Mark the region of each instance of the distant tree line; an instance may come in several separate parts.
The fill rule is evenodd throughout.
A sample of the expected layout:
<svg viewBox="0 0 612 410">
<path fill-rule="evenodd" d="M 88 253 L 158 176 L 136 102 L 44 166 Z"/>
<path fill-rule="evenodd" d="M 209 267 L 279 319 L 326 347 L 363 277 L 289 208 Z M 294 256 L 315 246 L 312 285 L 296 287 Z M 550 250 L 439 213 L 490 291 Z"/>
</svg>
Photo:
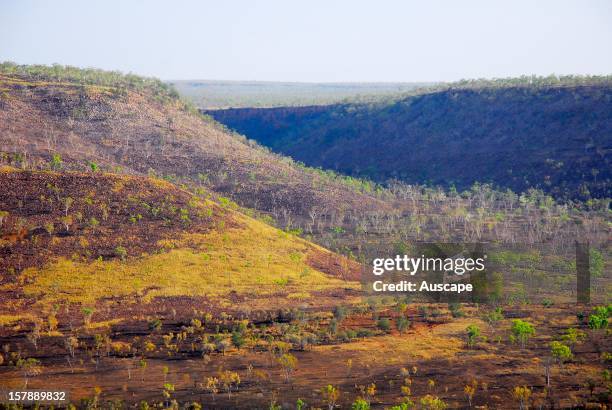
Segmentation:
<svg viewBox="0 0 612 410">
<path fill-rule="evenodd" d="M 180 96 L 172 86 L 156 78 L 146 77 L 141 76 L 130 73 L 126 74 L 119 71 L 109 71 L 92 68 L 80 68 L 72 66 L 56 64 L 50 65 L 21 65 L 11 62 L 4 62 L 0 64 L 0 74 L 27 77 L 30 79 L 39 80 L 75 82 L 85 85 L 95 85 L 109 87 L 126 88 L 139 91 L 147 90 L 152 92 L 157 95 L 161 95 L 170 98 L 175 99 Z"/>
</svg>

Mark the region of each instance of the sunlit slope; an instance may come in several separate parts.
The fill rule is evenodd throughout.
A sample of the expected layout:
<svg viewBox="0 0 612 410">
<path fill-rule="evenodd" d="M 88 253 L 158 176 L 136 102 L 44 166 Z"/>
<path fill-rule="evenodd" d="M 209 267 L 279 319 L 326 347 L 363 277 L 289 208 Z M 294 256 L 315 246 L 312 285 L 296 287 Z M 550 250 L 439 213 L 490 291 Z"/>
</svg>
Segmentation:
<svg viewBox="0 0 612 410">
<path fill-rule="evenodd" d="M 100 300 L 134 297 L 145 303 L 159 297 L 193 296 L 210 298 L 223 297 L 229 294 L 248 295 L 296 294 L 306 297 L 312 292 L 355 286 L 357 265 L 304 240 L 269 226 L 232 209 L 231 201 L 222 206 L 209 199 L 207 194 L 194 196 L 166 182 L 148 178 L 101 174 L 30 172 L 5 169 L 0 172 L 0 184 L 7 189 L 0 194 L 0 210 L 5 211 L 0 238 L 0 251 L 3 273 L 2 292 L 7 299 L 17 295 L 40 304 L 73 303 L 92 304 Z"/>
</svg>

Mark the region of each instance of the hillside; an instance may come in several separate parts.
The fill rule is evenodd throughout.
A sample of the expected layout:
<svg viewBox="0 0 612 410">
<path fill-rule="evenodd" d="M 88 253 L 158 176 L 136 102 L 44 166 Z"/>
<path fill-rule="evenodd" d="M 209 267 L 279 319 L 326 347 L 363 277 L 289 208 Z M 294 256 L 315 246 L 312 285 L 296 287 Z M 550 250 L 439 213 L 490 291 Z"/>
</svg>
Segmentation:
<svg viewBox="0 0 612 410">
<path fill-rule="evenodd" d="M 520 196 L 510 192 L 492 190 L 490 186 L 478 185 L 460 194 L 423 186 L 410 186 L 396 182 L 385 188 L 365 180 L 344 177 L 329 171 L 310 168 L 264 149 L 252 140 L 231 132 L 209 117 L 203 116 L 179 98 L 173 90 L 158 80 L 106 71 L 58 66 L 21 66 L 5 63 L 0 68 L 0 130 L 0 164 L 31 170 L 67 170 L 84 171 L 94 169 L 126 174 L 156 176 L 194 192 L 209 191 L 221 201 L 233 200 L 240 206 L 256 210 L 281 228 L 310 235 L 313 240 L 329 249 L 359 256 L 369 246 L 390 248 L 402 240 L 437 240 L 558 241 L 571 245 L 577 236 L 588 236 L 593 244 L 607 237 L 606 214 L 582 212 L 591 209 L 607 209 L 607 202 L 578 204 L 576 208 L 556 204 L 541 192 L 531 190 Z M 282 116 L 290 124 L 295 120 L 292 112 L 302 113 L 309 119 L 323 118 L 333 107 L 253 111 Z M 345 124 L 351 117 L 344 118 L 333 123 Z M 436 155 L 453 152 L 441 149 Z"/>
<path fill-rule="evenodd" d="M 489 183 L 518 192 L 537 187 L 561 199 L 582 199 L 612 197 L 611 171 L 612 127 L 612 84 L 608 77 L 598 78 L 566 78 L 554 81 L 547 79 L 523 79 L 494 82 L 468 82 L 377 104 L 339 104 L 328 106 L 214 110 L 206 111 L 218 121 L 276 151 L 286 154 L 311 166 L 318 166 L 354 176 L 365 176 L 378 181 L 397 179 L 410 183 L 424 183 L 466 189 L 476 182 Z"/>
<path fill-rule="evenodd" d="M 240 136 L 230 132 L 211 119 L 200 115 L 188 106 L 163 84 L 138 77 L 122 77 L 115 73 L 82 70 L 53 72 L 53 68 L 35 70 L 36 66 L 5 67 L 0 72 L 0 146 L 6 160 L 13 165 L 47 168 L 54 154 L 61 156 L 62 167 L 79 170 L 88 169 L 91 161 L 104 170 L 156 175 L 175 182 L 191 182 L 229 196 L 242 205 L 278 215 L 289 208 L 293 214 L 305 216 L 314 204 L 338 211 L 350 209 L 376 209 L 386 207 L 379 199 L 360 193 L 342 181 L 296 164 L 287 158 L 269 152 Z"/>
<path fill-rule="evenodd" d="M 384 97 L 390 97 L 409 92 L 418 88 L 429 85 L 425 83 L 310 83 L 288 82 L 246 81 L 183 80 L 169 82 L 180 94 L 189 100 L 199 108 L 208 109 L 235 107 L 263 107 L 286 106 L 301 106 L 317 104 L 331 104 L 340 102 L 347 99 L 361 99 L 366 100 Z"/>
<path fill-rule="evenodd" d="M 109 298 L 119 301 L 135 298 L 149 302 L 157 298 L 195 297 L 211 301 L 231 294 L 238 298 L 248 295 L 255 299 L 272 293 L 280 297 L 298 293 L 306 300 L 309 294 L 348 286 L 343 280 L 355 279 L 358 274 L 357 265 L 303 240 L 275 229 L 233 210 L 231 205 L 219 205 L 209 199 L 208 192 L 196 197 L 165 181 L 148 178 L 95 173 L 29 172 L 6 168 L 0 171 L 0 185 L 4 188 L 0 194 L 0 269 L 3 273 L 0 288 L 3 314 L 20 314 L 24 305 L 34 304 L 29 314 L 49 308 L 53 303 L 72 303 L 94 306 Z M 113 315 L 122 315 L 118 309 Z"/>
<path fill-rule="evenodd" d="M 156 405 L 161 408 L 170 400 L 193 407 L 202 403 L 214 409 L 267 407 L 270 402 L 297 403 L 305 399 L 319 407 L 329 402 L 319 386 L 334 385 L 344 393 L 338 399 L 346 409 L 360 393 L 354 386 L 375 386 L 377 407 L 398 402 L 410 387 L 411 397 L 427 400 L 434 384 L 445 386 L 438 394 L 454 408 L 465 408 L 465 381 L 468 376 L 480 385 L 478 403 L 494 403 L 497 409 L 513 399 L 512 386 L 535 386 L 543 380 L 540 358 L 547 354 L 549 341 L 573 330 L 580 336 L 589 330 L 586 317 L 592 309 L 561 301 L 573 288 L 564 275 L 542 277 L 530 272 L 540 288 L 554 291 L 535 295 L 532 303 L 514 303 L 515 293 L 507 292 L 503 312 L 483 304 L 417 303 L 408 296 L 363 298 L 358 265 L 308 242 L 235 211 L 230 203 L 210 201 L 207 191 L 195 196 L 165 181 L 153 178 L 92 172 L 26 171 L 5 167 L 0 170 L 0 258 L 3 275 L 0 284 L 0 378 L 3 388 L 60 389 L 70 391 L 70 401 L 82 409 Z M 588 392 L 606 392 L 606 382 L 599 379 L 607 364 L 602 360 L 608 338 L 582 338 L 571 347 L 577 359 L 556 375 L 554 396 L 565 408 L 579 394 L 581 399 L 605 403 L 607 399 Z M 511 340 L 510 329 L 517 317 L 528 320 L 538 329 L 524 348 Z M 485 336 L 466 346 L 465 328 L 478 325 Z M 509 259 L 538 258 L 531 248 L 528 255 L 504 253 Z M 479 371 L 474 374 L 456 373 L 470 365 Z M 581 386 L 591 376 L 593 388 Z M 508 371 L 519 365 L 522 371 Z"/>
</svg>

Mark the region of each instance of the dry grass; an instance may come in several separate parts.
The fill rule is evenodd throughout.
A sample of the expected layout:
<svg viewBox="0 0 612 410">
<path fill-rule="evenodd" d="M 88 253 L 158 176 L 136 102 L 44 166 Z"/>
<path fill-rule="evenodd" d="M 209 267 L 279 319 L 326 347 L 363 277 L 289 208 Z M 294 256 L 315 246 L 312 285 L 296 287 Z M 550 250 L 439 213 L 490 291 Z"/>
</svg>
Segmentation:
<svg viewBox="0 0 612 410">
<path fill-rule="evenodd" d="M 37 298 L 46 303 L 73 302 L 87 304 L 103 298 L 139 295 L 145 302 L 157 296 L 200 296 L 215 297 L 227 295 L 232 290 L 239 294 L 256 292 L 258 296 L 281 292 L 298 293 L 348 287 L 347 283 L 329 276 L 308 266 L 305 261 L 308 253 L 313 250 L 324 251 L 300 239 L 252 219 L 236 214 L 240 227 L 213 231 L 206 234 L 184 234 L 176 240 L 163 240 L 158 243 L 168 251 L 123 262 L 118 260 L 82 262 L 61 258 L 43 269 L 33 268 L 25 270 L 22 277 L 23 289 L 26 296 Z M 349 285 L 358 288 L 357 282 Z"/>
<path fill-rule="evenodd" d="M 22 324 L 26 322 L 34 320 L 33 316 L 29 314 L 17 314 L 13 315 L 7 314 L 2 314 L 0 317 L 0 326 L 10 326 L 18 323 Z"/>
<path fill-rule="evenodd" d="M 460 338 L 468 324 L 474 323 L 474 320 L 460 319 L 453 322 L 437 326 L 433 328 L 419 327 L 413 332 L 403 335 L 389 335 L 352 342 L 339 345 L 327 346 L 318 346 L 313 349 L 322 354 L 336 354 L 340 352 L 351 355 L 358 361 L 371 366 L 378 365 L 396 365 L 405 364 L 407 360 L 427 360 L 453 357 L 465 348 L 465 341 Z"/>
</svg>

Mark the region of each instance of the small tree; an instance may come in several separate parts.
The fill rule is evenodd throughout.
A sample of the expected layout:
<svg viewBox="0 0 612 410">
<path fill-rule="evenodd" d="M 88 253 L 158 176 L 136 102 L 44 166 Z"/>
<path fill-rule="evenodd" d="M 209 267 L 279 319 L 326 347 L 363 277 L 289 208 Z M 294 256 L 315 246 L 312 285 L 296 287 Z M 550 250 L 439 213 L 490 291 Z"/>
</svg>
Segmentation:
<svg viewBox="0 0 612 410">
<path fill-rule="evenodd" d="M 548 387 L 550 386 L 551 370 L 552 363 L 552 359 L 550 356 L 546 356 L 543 361 L 543 365 L 545 374 L 546 382 L 546 386 Z M 537 362 L 540 359 L 536 359 Z"/>
<path fill-rule="evenodd" d="M 512 392 L 512 396 L 519 404 L 519 410 L 526 410 L 528 405 L 529 398 L 531 397 L 531 391 L 528 387 L 524 386 L 516 386 Z"/>
<path fill-rule="evenodd" d="M 26 359 L 19 359 L 16 364 L 16 367 L 20 369 L 22 372 L 24 380 L 24 389 L 26 389 L 30 378 L 42 374 L 42 369 L 40 366 L 40 361 L 36 359 L 32 358 L 28 358 Z"/>
<path fill-rule="evenodd" d="M 464 393 L 465 393 L 468 400 L 469 407 L 471 408 L 472 406 L 472 400 L 475 393 L 477 389 L 478 384 L 476 380 L 472 380 L 472 382 L 464 387 Z"/>
<path fill-rule="evenodd" d="M 340 396 L 340 392 L 337 388 L 330 384 L 321 389 L 321 393 L 324 401 L 327 405 L 329 410 L 333 410 Z"/>
<path fill-rule="evenodd" d="M 78 340 L 77 338 L 73 336 L 69 336 L 64 340 L 64 344 L 66 349 L 68 353 L 67 360 L 72 372 L 73 365 L 72 367 L 72 359 L 74 359 L 76 350 L 78 347 Z"/>
<path fill-rule="evenodd" d="M 61 218 L 61 222 L 64 226 L 66 230 L 66 232 L 69 232 L 70 226 L 73 222 L 73 219 L 71 215 L 68 215 Z"/>
<path fill-rule="evenodd" d="M 138 363 L 139 366 L 141 371 L 141 380 L 144 382 L 146 370 L 148 365 L 146 360 L 143 358 L 141 358 Z"/>
<path fill-rule="evenodd" d="M 447 404 L 442 400 L 436 396 L 427 395 L 419 400 L 423 410 L 443 410 L 447 408 Z"/>
<path fill-rule="evenodd" d="M 350 357 L 345 363 L 347 370 L 347 377 L 349 377 L 351 373 L 353 365 L 353 361 Z"/>
<path fill-rule="evenodd" d="M 521 343 L 521 347 L 524 348 L 526 343 L 528 342 L 529 338 L 535 334 L 535 329 L 531 323 L 518 319 L 514 319 L 512 323 L 511 331 L 513 336 Z"/>
<path fill-rule="evenodd" d="M 368 409 L 371 404 L 371 402 L 376 394 L 377 389 L 376 388 L 376 384 L 372 383 L 370 385 L 363 387 L 362 388 L 362 393 L 368 405 Z"/>
<path fill-rule="evenodd" d="M 69 197 L 65 197 L 63 203 L 64 201 L 64 207 L 65 217 L 69 216 L 68 215 L 68 212 L 74 201 L 73 198 Z"/>
<path fill-rule="evenodd" d="M 101 387 L 97 386 L 95 386 L 93 390 L 93 402 L 91 406 L 93 408 L 97 410 L 100 397 L 102 391 Z"/>
<path fill-rule="evenodd" d="M 377 322 L 377 326 L 379 329 L 384 331 L 387 332 L 390 330 L 391 326 L 390 320 L 387 318 L 380 318 Z"/>
<path fill-rule="evenodd" d="M 564 333 L 561 337 L 562 342 L 568 345 L 568 346 L 572 346 L 583 341 L 586 337 L 586 334 L 582 331 L 578 329 L 574 328 L 567 328 Z"/>
<path fill-rule="evenodd" d="M 210 392 L 213 398 L 213 403 L 215 400 L 215 396 L 218 392 L 219 380 L 215 377 L 208 377 L 206 381 L 205 388 L 206 390 Z"/>
<path fill-rule="evenodd" d="M 480 334 L 480 330 L 478 326 L 474 325 L 470 325 L 466 328 L 467 338 L 467 343 L 468 347 L 472 347 L 475 345 L 476 341 Z"/>
<path fill-rule="evenodd" d="M 608 329 L 609 319 L 612 314 L 612 305 L 606 306 L 608 307 L 602 306 L 596 307 L 593 314 L 589 315 L 588 321 L 588 325 L 592 330 Z"/>
<path fill-rule="evenodd" d="M 99 221 L 94 217 L 91 217 L 89 221 L 89 226 L 93 228 L 97 227 L 99 225 Z"/>
<path fill-rule="evenodd" d="M 47 319 L 48 329 L 49 336 L 53 332 L 57 330 L 58 324 L 59 323 L 57 317 L 56 312 L 52 312 L 48 315 Z"/>
<path fill-rule="evenodd" d="M 550 386 L 551 373 L 551 369 L 553 362 L 557 362 L 560 366 L 566 361 L 571 360 L 573 356 L 570 347 L 558 341 L 554 341 L 550 343 L 550 355 L 545 358 L 543 362 L 546 380 L 546 386 Z"/>
<path fill-rule="evenodd" d="M 573 355 L 570 348 L 566 345 L 562 343 L 557 341 L 550 342 L 551 354 L 552 356 L 560 365 L 567 361 L 572 359 Z"/>
<path fill-rule="evenodd" d="M 351 406 L 351 410 L 370 410 L 370 404 L 365 400 L 361 398 L 357 398 L 352 404 Z"/>
<path fill-rule="evenodd" d="M 31 332 L 27 334 L 27 340 L 31 342 L 35 349 L 36 351 L 38 348 L 38 340 L 39 340 L 41 336 L 40 331 L 41 324 L 39 320 L 35 320 Z"/>
<path fill-rule="evenodd" d="M 333 310 L 333 314 L 334 318 L 338 320 L 340 322 L 345 318 L 347 314 L 346 307 L 342 306 L 338 305 L 340 306 L 335 306 Z"/>
<path fill-rule="evenodd" d="M 298 361 L 296 357 L 289 353 L 285 353 L 277 359 L 278 362 L 282 368 L 285 376 L 285 381 L 289 383 L 291 374 L 297 366 Z"/>
<path fill-rule="evenodd" d="M 154 318 L 148 322 L 148 326 L 149 330 L 154 331 L 159 331 L 162 327 L 163 324 L 160 318 Z"/>
<path fill-rule="evenodd" d="M 277 404 L 276 402 L 277 398 L 277 394 L 275 391 L 272 396 L 272 397 L 268 410 L 282 410 L 282 406 Z"/>
<path fill-rule="evenodd" d="M 216 349 L 222 352 L 222 353 L 225 357 L 226 350 L 231 347 L 231 343 L 229 340 L 225 339 L 221 339 L 216 342 Z"/>
<path fill-rule="evenodd" d="M 402 315 L 403 316 L 399 316 L 396 322 L 396 326 L 399 333 L 401 334 L 408 329 L 408 328 L 410 324 L 409 320 L 404 316 Z"/>
<path fill-rule="evenodd" d="M 52 222 L 48 222 L 44 224 L 44 228 L 46 232 L 50 235 L 52 235 L 55 229 L 54 223 Z"/>
<path fill-rule="evenodd" d="M 241 381 L 238 373 L 227 370 L 219 372 L 218 378 L 221 384 L 227 393 L 228 395 L 228 399 L 231 398 L 231 391 L 234 386 L 237 388 Z"/>
<path fill-rule="evenodd" d="M 245 344 L 245 340 L 244 336 L 242 332 L 235 331 L 232 333 L 231 340 L 233 345 L 238 349 L 239 349 Z"/>
<path fill-rule="evenodd" d="M 51 159 L 50 164 L 51 169 L 57 170 L 61 168 L 62 162 L 61 156 L 58 154 L 53 154 Z"/>
<path fill-rule="evenodd" d="M 122 246 L 117 246 L 114 250 L 115 255 L 121 259 L 123 261 L 125 261 L 127 257 L 128 254 L 126 248 Z"/>
<path fill-rule="evenodd" d="M 590 397 L 593 397 L 593 393 L 596 387 L 597 387 L 597 381 L 591 378 L 587 378 L 587 379 L 584 384 L 585 386 L 589 391 Z"/>
<path fill-rule="evenodd" d="M 329 331 L 331 335 L 333 335 L 337 334 L 338 328 L 338 321 L 334 318 L 330 320 L 329 327 Z"/>
<path fill-rule="evenodd" d="M 503 316 L 502 307 L 498 307 L 493 310 L 488 312 L 484 315 L 484 320 L 488 323 L 491 328 L 494 328 L 495 325 L 504 318 Z"/>
<path fill-rule="evenodd" d="M 409 377 L 405 377 L 403 385 L 400 388 L 401 393 L 402 397 L 402 402 L 407 403 L 411 402 L 410 397 L 412 393 L 411 389 L 412 381 Z"/>
<path fill-rule="evenodd" d="M 90 325 L 91 319 L 93 315 L 94 311 L 94 309 L 90 307 L 84 307 L 82 310 L 84 320 L 84 324 L 86 327 Z"/>
<path fill-rule="evenodd" d="M 168 383 L 164 383 L 162 392 L 165 402 L 168 403 L 170 399 L 172 394 L 175 390 L 175 388 L 173 384 Z"/>
</svg>

